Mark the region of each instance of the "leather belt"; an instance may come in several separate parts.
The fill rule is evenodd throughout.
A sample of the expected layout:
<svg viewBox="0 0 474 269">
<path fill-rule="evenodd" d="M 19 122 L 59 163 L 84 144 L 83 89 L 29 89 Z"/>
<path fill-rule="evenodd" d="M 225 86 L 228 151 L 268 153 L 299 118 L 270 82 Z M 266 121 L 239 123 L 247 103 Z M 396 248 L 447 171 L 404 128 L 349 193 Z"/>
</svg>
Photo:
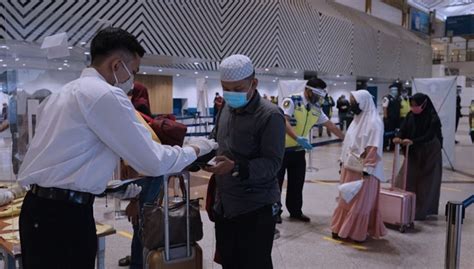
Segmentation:
<svg viewBox="0 0 474 269">
<path fill-rule="evenodd" d="M 31 185 L 31 192 L 35 195 L 41 198 L 59 201 L 64 201 L 71 202 L 76 204 L 85 205 L 92 205 L 96 196 L 90 193 L 70 190 L 51 187 L 45 188 L 47 187 L 42 187 L 35 184 Z"/>
</svg>

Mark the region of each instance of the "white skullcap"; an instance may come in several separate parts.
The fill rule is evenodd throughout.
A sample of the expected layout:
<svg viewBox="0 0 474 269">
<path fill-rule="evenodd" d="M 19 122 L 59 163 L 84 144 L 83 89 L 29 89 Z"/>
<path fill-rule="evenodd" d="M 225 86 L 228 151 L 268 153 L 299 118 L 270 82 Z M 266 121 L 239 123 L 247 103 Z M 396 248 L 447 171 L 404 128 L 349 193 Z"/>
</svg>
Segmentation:
<svg viewBox="0 0 474 269">
<path fill-rule="evenodd" d="M 247 78 L 254 73 L 254 68 L 250 58 L 244 55 L 236 54 L 237 55 L 232 55 L 226 58 L 221 62 L 219 70 L 220 70 L 220 77 L 221 81 L 228 81 L 230 82 L 235 81 L 239 81 Z"/>
</svg>

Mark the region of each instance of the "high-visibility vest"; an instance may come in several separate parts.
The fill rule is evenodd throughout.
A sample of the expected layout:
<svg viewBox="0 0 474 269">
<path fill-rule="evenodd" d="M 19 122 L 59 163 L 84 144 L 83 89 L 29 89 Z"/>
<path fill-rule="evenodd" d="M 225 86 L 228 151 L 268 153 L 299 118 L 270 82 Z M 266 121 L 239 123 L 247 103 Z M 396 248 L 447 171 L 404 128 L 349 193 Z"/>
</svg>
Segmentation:
<svg viewBox="0 0 474 269">
<path fill-rule="evenodd" d="M 292 95 L 291 98 L 294 104 L 295 108 L 291 121 L 294 125 L 293 127 L 297 136 L 307 137 L 311 129 L 318 121 L 321 114 L 321 110 L 313 106 L 308 110 L 306 108 L 303 102 L 302 98 L 305 98 L 300 95 Z M 298 146 L 297 142 L 287 134 L 285 144 L 286 148 Z"/>
<path fill-rule="evenodd" d="M 400 105 L 401 105 L 400 110 L 400 117 L 405 118 L 408 113 L 410 112 L 410 103 L 408 99 L 401 98 Z"/>
</svg>

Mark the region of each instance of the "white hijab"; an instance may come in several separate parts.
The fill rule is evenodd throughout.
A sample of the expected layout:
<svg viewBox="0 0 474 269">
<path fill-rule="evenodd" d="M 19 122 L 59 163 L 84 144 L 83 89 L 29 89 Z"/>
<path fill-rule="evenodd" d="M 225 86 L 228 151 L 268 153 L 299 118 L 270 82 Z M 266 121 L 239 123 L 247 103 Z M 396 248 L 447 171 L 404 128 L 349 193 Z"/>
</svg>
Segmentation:
<svg viewBox="0 0 474 269">
<path fill-rule="evenodd" d="M 345 136 L 342 149 L 341 160 L 344 161 L 349 152 L 353 152 L 358 155 L 362 154 L 368 146 L 377 147 L 377 153 L 380 159 L 383 155 L 383 144 L 384 126 L 382 120 L 378 114 L 371 94 L 365 90 L 361 90 L 357 91 L 352 91 L 351 93 L 362 111 L 359 115 L 354 115 L 354 118 Z M 380 180 L 380 181 L 385 182 L 383 171 L 383 162 L 379 161 L 376 166 L 374 171 L 372 174 Z"/>
</svg>

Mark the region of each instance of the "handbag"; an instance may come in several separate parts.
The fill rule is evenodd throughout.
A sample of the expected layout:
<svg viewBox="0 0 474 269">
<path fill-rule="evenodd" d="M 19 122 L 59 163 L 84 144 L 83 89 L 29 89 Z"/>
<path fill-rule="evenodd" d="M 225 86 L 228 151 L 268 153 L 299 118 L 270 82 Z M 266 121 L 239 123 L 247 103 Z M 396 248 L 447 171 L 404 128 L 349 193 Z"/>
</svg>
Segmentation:
<svg viewBox="0 0 474 269">
<path fill-rule="evenodd" d="M 163 204 L 163 190 L 159 196 L 158 203 L 149 204 L 145 204 L 143 208 L 142 237 L 143 245 L 149 250 L 164 247 L 165 243 L 165 221 L 164 223 L 165 216 Z M 170 242 L 170 246 L 181 245 L 186 244 L 187 235 L 186 222 L 186 201 L 183 201 L 169 205 L 169 222 L 170 232 L 169 236 Z M 190 242 L 195 243 L 203 238 L 203 226 L 201 218 L 199 201 L 201 198 L 190 200 L 189 214 L 190 226 Z"/>
<path fill-rule="evenodd" d="M 347 157 L 344 163 L 344 167 L 353 171 L 362 173 L 364 168 L 363 161 L 364 163 L 364 159 L 353 152 L 349 152 Z"/>
<path fill-rule="evenodd" d="M 363 184 L 363 180 L 361 179 L 362 180 L 358 180 L 342 184 L 338 186 L 339 192 L 340 190 L 341 197 L 346 203 L 350 203 L 354 197 L 358 194 Z"/>
</svg>

